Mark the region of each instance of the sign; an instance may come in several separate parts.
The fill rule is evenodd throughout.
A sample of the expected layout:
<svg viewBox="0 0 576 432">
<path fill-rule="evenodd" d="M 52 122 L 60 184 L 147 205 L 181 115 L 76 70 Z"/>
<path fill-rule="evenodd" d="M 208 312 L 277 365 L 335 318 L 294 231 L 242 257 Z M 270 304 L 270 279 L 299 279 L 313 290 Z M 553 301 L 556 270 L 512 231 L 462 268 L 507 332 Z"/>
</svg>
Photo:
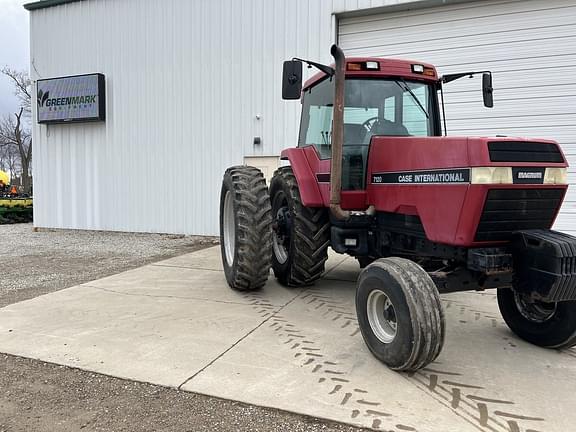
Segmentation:
<svg viewBox="0 0 576 432">
<path fill-rule="evenodd" d="M 105 121 L 105 80 L 103 74 L 89 74 L 49 79 L 42 79 L 37 81 L 37 123 L 53 123 L 99 121 Z"/>
<path fill-rule="evenodd" d="M 461 184 L 470 182 L 470 168 L 459 168 L 457 169 L 434 170 L 426 171 L 389 172 L 381 173 L 376 173 L 372 175 L 372 183 L 375 184 Z"/>
<path fill-rule="evenodd" d="M 512 167 L 513 175 L 513 184 L 543 184 L 544 180 L 545 168 L 541 167 L 529 167 L 525 168 L 519 167 Z"/>
</svg>

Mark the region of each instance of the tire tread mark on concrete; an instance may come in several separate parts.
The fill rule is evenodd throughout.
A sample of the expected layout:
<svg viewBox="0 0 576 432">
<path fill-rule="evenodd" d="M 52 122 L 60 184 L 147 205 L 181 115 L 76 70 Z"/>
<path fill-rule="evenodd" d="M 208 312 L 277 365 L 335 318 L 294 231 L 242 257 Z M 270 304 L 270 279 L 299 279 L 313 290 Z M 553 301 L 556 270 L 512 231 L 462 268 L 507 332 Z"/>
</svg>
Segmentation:
<svg viewBox="0 0 576 432">
<path fill-rule="evenodd" d="M 442 298 L 442 302 L 446 310 L 453 306 L 459 308 L 459 314 L 463 314 L 469 312 L 474 316 L 474 320 L 479 321 L 482 317 L 491 321 L 492 327 L 496 327 L 499 319 L 501 323 L 503 322 L 501 319 L 490 312 L 479 310 L 473 307 L 468 306 L 466 303 L 461 302 L 457 300 Z"/>
<path fill-rule="evenodd" d="M 510 422 L 500 420 L 501 416 L 497 416 L 496 410 L 492 416 L 488 405 L 508 404 L 515 404 L 511 401 L 502 401 L 496 398 L 478 396 L 478 401 L 468 401 L 462 398 L 461 393 L 463 389 L 475 390 L 479 391 L 484 390 L 484 387 L 461 381 L 466 379 L 461 373 L 450 371 L 444 371 L 429 367 L 415 373 L 405 375 L 407 379 L 427 392 L 431 393 L 445 402 L 445 406 L 449 407 L 462 418 L 483 431 L 501 432 L 512 432 Z M 461 314 L 473 309 L 464 303 L 442 299 L 448 304 L 458 307 Z M 329 314 L 323 314 L 327 321 L 336 323 L 341 320 L 342 316 L 335 318 L 331 314 L 341 313 L 333 311 Z M 494 323 L 496 317 L 491 313 L 474 309 L 473 313 L 482 312 L 481 317 L 489 319 Z M 313 299 L 321 296 L 317 292 L 317 287 L 308 290 L 309 298 Z M 538 417 L 525 416 L 522 420 L 529 421 Z M 452 379 L 441 380 L 440 376 L 451 377 Z M 356 335 L 359 331 L 356 325 L 356 330 L 350 336 Z M 326 299 L 321 301 L 326 304 Z M 459 377 L 456 381 L 453 377 Z M 345 307 L 342 303 L 341 307 Z"/>
<path fill-rule="evenodd" d="M 368 391 L 359 388 L 344 377 L 346 373 L 338 368 L 339 363 L 331 360 L 322 360 L 325 356 L 322 351 L 311 338 L 293 324 L 291 328 L 298 331 L 309 342 L 308 346 L 303 346 L 299 344 L 288 344 L 283 339 L 293 340 L 295 333 L 285 327 L 289 327 L 285 323 L 282 331 L 276 333 L 280 339 L 282 345 L 287 347 L 290 351 L 295 352 L 295 357 L 303 356 L 305 359 L 300 366 L 307 367 L 309 372 L 317 375 L 321 375 L 317 381 L 319 384 L 328 383 L 332 384 L 326 390 L 326 394 L 333 397 L 337 397 L 340 405 L 350 410 L 350 418 L 355 419 L 363 413 L 364 418 L 368 417 L 372 419 L 372 428 L 379 429 L 384 419 L 393 418 L 394 415 L 381 410 L 365 409 L 364 406 L 375 407 L 381 406 L 380 402 L 374 401 L 367 399 Z M 285 320 L 283 316 L 278 313 L 272 319 L 272 321 L 280 318 Z M 363 398 L 354 398 L 354 393 L 365 395 Z M 406 425 L 404 430 L 416 431 L 416 429 Z M 393 432 L 399 431 L 403 429 L 387 429 Z M 316 352 L 309 352 L 311 348 Z M 374 427 L 375 423 L 379 427 Z"/>
<path fill-rule="evenodd" d="M 543 418 L 537 417 L 533 417 L 521 415 L 505 412 L 499 411 L 495 411 L 494 414 L 504 417 L 517 419 L 522 420 L 541 421 L 545 421 L 545 419 Z"/>
<path fill-rule="evenodd" d="M 513 431 L 515 427 L 520 427 L 516 421 L 511 421 L 507 419 L 503 422 L 497 417 L 503 417 L 502 412 L 495 409 L 491 416 L 489 405 L 515 405 L 513 401 L 475 395 L 467 395 L 466 398 L 473 402 L 467 401 L 461 397 L 461 389 L 484 390 L 481 386 L 448 380 L 440 380 L 437 373 L 442 373 L 441 371 L 434 369 L 435 373 L 427 375 L 424 370 L 417 372 L 407 379 L 415 380 L 420 386 L 440 397 L 448 402 L 453 410 L 470 419 L 474 419 L 481 428 L 496 431 L 504 431 L 509 432 Z M 514 420 L 533 421 L 545 421 L 544 418 L 520 415 L 515 415 Z M 477 411 L 477 417 L 471 412 L 471 408 Z M 453 372 L 447 371 L 447 375 L 454 376 Z"/>
</svg>

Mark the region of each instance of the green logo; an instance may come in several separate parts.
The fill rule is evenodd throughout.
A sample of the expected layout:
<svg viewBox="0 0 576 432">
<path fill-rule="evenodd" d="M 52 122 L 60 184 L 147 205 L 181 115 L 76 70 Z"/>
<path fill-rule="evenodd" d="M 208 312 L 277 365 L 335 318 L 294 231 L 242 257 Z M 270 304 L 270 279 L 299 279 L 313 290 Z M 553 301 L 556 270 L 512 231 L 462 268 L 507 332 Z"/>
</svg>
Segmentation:
<svg viewBox="0 0 576 432">
<path fill-rule="evenodd" d="M 46 101 L 49 97 L 49 92 L 43 93 L 42 89 L 38 91 L 37 99 L 38 105 L 42 107 L 45 103 Z"/>
</svg>

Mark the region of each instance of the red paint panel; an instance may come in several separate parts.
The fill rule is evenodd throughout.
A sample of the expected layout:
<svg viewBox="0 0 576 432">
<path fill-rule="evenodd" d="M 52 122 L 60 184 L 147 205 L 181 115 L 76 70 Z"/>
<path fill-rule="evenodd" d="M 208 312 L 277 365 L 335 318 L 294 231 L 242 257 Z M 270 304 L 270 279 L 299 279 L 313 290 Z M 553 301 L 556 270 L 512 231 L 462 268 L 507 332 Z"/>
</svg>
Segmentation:
<svg viewBox="0 0 576 432">
<path fill-rule="evenodd" d="M 302 201 L 305 206 L 314 207 L 322 207 L 324 204 L 316 179 L 315 174 L 312 170 L 308 162 L 304 149 L 300 148 L 289 148 L 291 149 L 286 149 L 281 152 L 281 159 L 290 161 L 290 164 L 297 180 Z"/>
<path fill-rule="evenodd" d="M 428 239 L 439 243 L 454 244 L 463 205 L 469 185 L 463 184 L 417 185 L 399 184 L 368 184 L 368 203 L 373 205 L 380 211 L 407 214 L 419 214 Z M 463 137 L 424 137 L 420 138 L 410 137 L 374 137 L 371 143 L 368 166 L 368 180 L 373 173 L 448 168 L 462 168 L 468 166 L 468 156 L 467 139 Z"/>
<path fill-rule="evenodd" d="M 462 207 L 469 185 L 447 185 L 370 185 L 368 194 L 370 203 L 375 205 L 378 211 L 407 214 L 416 214 L 420 216 L 427 238 L 432 241 L 449 244 L 454 244 Z"/>
<path fill-rule="evenodd" d="M 490 141 L 507 142 L 519 142 L 517 141 L 527 142 L 557 144 L 557 142 L 552 140 L 546 139 L 510 137 L 463 137 L 459 139 L 467 139 L 468 145 L 468 151 L 471 167 L 478 166 L 520 166 L 543 167 L 567 167 L 567 162 L 559 163 L 544 162 L 546 163 L 532 162 L 528 163 L 524 162 L 492 162 L 489 155 L 488 142 Z M 559 145 L 558 147 L 559 151 L 561 152 L 564 160 L 566 159 Z"/>
<path fill-rule="evenodd" d="M 361 191 L 341 191 L 341 208 L 348 210 L 365 210 L 367 207 L 366 200 L 367 194 L 365 190 Z M 331 159 L 320 159 L 317 150 L 314 146 L 307 146 L 302 149 L 314 174 L 329 174 L 331 169 Z M 323 206 L 329 207 L 330 201 L 330 186 L 328 182 L 318 183 L 318 185 L 322 199 Z"/>
<path fill-rule="evenodd" d="M 346 71 L 346 78 L 382 78 L 391 77 L 395 78 L 402 77 L 409 80 L 418 80 L 430 82 L 436 82 L 438 78 L 434 65 L 417 61 L 397 59 L 369 58 L 347 58 L 345 63 L 356 62 L 378 62 L 380 66 L 380 70 L 376 71 Z M 412 64 L 418 64 L 434 71 L 434 76 L 429 76 L 412 72 Z M 326 74 L 319 72 L 306 81 L 303 88 L 305 90 L 326 77 Z M 334 63 L 330 66 L 334 67 Z"/>
<path fill-rule="evenodd" d="M 407 170 L 453 168 L 467 167 L 469 159 L 467 141 L 467 137 L 373 137 L 368 158 L 368 173 L 402 171 Z"/>
</svg>

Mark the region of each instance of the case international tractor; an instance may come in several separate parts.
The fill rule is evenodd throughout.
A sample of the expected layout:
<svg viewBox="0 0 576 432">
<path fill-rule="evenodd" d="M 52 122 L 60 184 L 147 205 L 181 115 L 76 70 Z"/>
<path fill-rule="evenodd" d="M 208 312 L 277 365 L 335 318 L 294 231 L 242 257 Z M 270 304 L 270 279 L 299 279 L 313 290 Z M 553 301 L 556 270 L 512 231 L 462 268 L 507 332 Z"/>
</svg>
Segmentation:
<svg viewBox="0 0 576 432">
<path fill-rule="evenodd" d="M 281 158 L 290 162 L 276 171 L 268 187 L 260 170 L 247 166 L 234 166 L 225 171 L 221 193 L 220 219 L 222 260 L 227 282 L 234 290 L 259 290 L 266 282 L 271 268 L 281 284 L 292 287 L 308 286 L 322 276 L 329 246 L 336 252 L 356 257 L 362 269 L 356 288 L 356 313 L 362 336 L 373 355 L 394 370 L 416 371 L 434 360 L 442 349 L 445 332 L 445 321 L 439 293 L 472 290 L 497 289 L 498 308 L 510 329 L 524 340 L 546 348 L 564 348 L 576 345 L 576 237 L 550 230 L 567 191 L 567 162 L 558 144 L 552 140 L 500 137 L 442 137 L 443 85 L 461 77 L 482 73 L 484 106 L 493 107 L 491 72 L 472 72 L 439 76 L 432 65 L 412 61 L 378 58 L 346 58 L 339 47 L 332 46 L 333 67 L 295 58 L 284 63 L 283 99 L 302 99 L 302 114 L 298 147 L 283 150 Z M 302 63 L 320 69 L 302 88 Z"/>
</svg>

